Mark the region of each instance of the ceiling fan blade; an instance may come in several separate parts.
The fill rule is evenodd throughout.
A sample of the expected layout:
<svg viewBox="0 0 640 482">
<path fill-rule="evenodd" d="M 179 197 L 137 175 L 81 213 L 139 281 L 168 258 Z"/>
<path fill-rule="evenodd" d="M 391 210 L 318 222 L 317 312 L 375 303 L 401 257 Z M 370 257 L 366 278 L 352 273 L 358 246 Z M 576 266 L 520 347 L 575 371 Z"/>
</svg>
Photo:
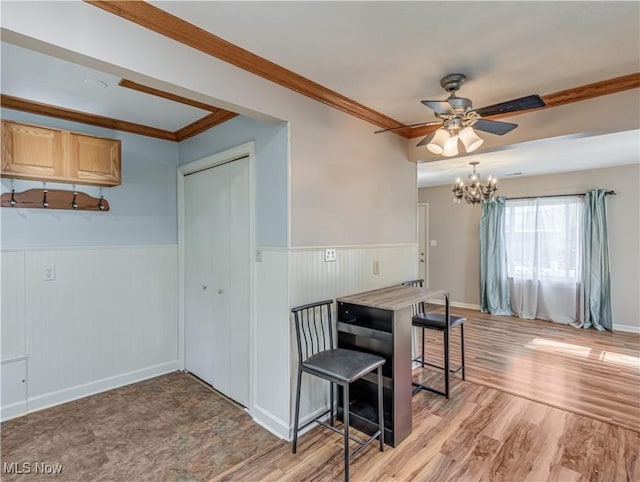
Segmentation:
<svg viewBox="0 0 640 482">
<path fill-rule="evenodd" d="M 375 131 L 374 134 L 375 134 L 392 131 L 407 128 L 417 127 L 420 126 L 433 125 L 442 124 L 442 122 L 440 121 L 436 121 L 434 122 L 425 122 L 413 124 L 406 125 Z"/>
<path fill-rule="evenodd" d="M 479 119 L 471 126 L 475 129 L 493 134 L 499 135 L 503 135 L 518 127 L 518 124 L 496 121 L 485 119 Z"/>
<path fill-rule="evenodd" d="M 499 114 L 544 107 L 545 103 L 539 95 L 532 95 L 520 98 L 477 109 L 474 110 L 480 116 L 485 117 Z"/>
<path fill-rule="evenodd" d="M 416 146 L 416 147 L 420 147 L 428 144 L 433 136 L 434 135 L 433 133 L 428 135 L 419 142 Z"/>
<path fill-rule="evenodd" d="M 446 101 L 434 101 L 424 100 L 420 102 L 427 107 L 431 109 L 438 114 L 445 115 L 450 115 L 455 113 L 453 107 Z"/>
</svg>

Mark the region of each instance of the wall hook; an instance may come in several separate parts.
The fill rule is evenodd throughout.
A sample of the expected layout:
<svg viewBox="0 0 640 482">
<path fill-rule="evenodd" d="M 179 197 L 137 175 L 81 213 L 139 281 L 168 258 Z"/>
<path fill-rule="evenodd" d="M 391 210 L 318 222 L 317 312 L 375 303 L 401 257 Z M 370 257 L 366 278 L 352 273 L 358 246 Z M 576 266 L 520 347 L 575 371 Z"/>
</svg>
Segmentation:
<svg viewBox="0 0 640 482">
<path fill-rule="evenodd" d="M 101 195 L 97 206 L 100 211 L 101 209 L 101 211 L 105 209 L 104 201 L 104 197 L 102 196 Z"/>
<path fill-rule="evenodd" d="M 73 194 L 73 198 L 71 203 L 71 207 L 74 209 L 76 209 L 78 208 L 78 204 L 76 200 L 77 196 L 77 192 L 74 191 Z"/>
<path fill-rule="evenodd" d="M 48 191 L 49 190 L 45 189 L 43 191 L 43 196 L 42 205 L 44 208 L 48 208 L 49 204 L 47 200 L 47 195 Z"/>
<path fill-rule="evenodd" d="M 11 194 L 11 196 L 9 202 L 10 206 L 14 207 L 17 203 L 17 201 L 15 199 L 15 189 L 12 189 Z"/>
</svg>

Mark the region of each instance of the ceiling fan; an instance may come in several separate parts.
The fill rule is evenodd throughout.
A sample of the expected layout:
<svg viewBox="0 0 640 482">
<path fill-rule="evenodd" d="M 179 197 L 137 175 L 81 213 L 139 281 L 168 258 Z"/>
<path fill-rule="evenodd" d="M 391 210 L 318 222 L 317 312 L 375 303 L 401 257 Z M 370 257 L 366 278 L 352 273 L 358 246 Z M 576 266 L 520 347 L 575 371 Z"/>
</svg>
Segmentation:
<svg viewBox="0 0 640 482">
<path fill-rule="evenodd" d="M 439 121 L 433 122 L 426 122 L 376 131 L 375 134 L 404 128 L 431 125 L 442 125 L 437 130 L 420 141 L 417 146 L 426 146 L 432 152 L 446 156 L 452 156 L 458 154 L 458 141 L 461 140 L 467 152 L 471 152 L 478 148 L 484 141 L 475 133 L 474 129 L 502 136 L 519 126 L 517 124 L 486 119 L 486 117 L 542 107 L 546 105 L 539 95 L 532 95 L 480 108 L 475 110 L 470 99 L 455 95 L 466 79 L 465 75 L 459 73 L 446 75 L 440 80 L 441 86 L 451 95 L 443 101 L 427 100 L 420 101 L 427 107 L 433 110 Z"/>
</svg>

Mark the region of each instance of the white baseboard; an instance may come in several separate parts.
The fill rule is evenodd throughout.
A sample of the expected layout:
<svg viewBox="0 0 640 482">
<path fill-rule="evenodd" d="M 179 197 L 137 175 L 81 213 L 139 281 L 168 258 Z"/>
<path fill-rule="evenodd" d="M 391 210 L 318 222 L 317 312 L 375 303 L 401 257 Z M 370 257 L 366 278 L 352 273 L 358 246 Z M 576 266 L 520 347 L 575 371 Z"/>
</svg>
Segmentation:
<svg viewBox="0 0 640 482">
<path fill-rule="evenodd" d="M 178 370 L 179 364 L 178 360 L 172 361 L 119 375 L 114 376 L 61 390 L 29 398 L 27 402 L 28 413 L 44 409 L 61 404 L 116 388 L 168 373 Z"/>
<path fill-rule="evenodd" d="M 636 325 L 630 325 L 614 324 L 613 326 L 613 330 L 616 331 L 625 332 L 636 333 L 640 333 L 640 326 Z"/>
<path fill-rule="evenodd" d="M 267 410 L 255 404 L 254 406 L 253 420 L 258 424 L 281 439 L 290 440 L 289 433 L 289 427 L 287 423 Z"/>
<path fill-rule="evenodd" d="M 451 307 L 455 307 L 469 309 L 473 310 L 480 311 L 480 305 L 466 303 L 453 301 L 450 301 L 450 305 Z M 444 301 L 442 300 L 429 300 L 429 304 L 444 305 Z"/>
<path fill-rule="evenodd" d="M 4 422 L 5 421 L 25 415 L 27 412 L 27 405 L 26 401 L 22 401 L 4 406 L 0 409 L 0 421 Z"/>
</svg>

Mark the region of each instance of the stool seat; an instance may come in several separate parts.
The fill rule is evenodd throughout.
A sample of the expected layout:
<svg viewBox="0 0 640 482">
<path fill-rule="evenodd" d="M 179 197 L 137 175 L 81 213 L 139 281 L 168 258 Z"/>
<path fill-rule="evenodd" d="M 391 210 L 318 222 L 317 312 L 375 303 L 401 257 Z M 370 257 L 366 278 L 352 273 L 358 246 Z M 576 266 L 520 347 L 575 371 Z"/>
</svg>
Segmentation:
<svg viewBox="0 0 640 482">
<path fill-rule="evenodd" d="M 385 363 L 385 359 L 379 356 L 353 350 L 337 348 L 323 351 L 311 356 L 301 363 L 304 369 L 329 378 L 336 382 L 349 383 L 360 378 Z"/>
<path fill-rule="evenodd" d="M 412 317 L 412 324 L 415 326 L 444 331 L 446 323 L 444 314 L 427 312 L 428 313 L 419 313 Z M 467 320 L 463 317 L 450 315 L 450 328 L 460 325 Z"/>
</svg>

